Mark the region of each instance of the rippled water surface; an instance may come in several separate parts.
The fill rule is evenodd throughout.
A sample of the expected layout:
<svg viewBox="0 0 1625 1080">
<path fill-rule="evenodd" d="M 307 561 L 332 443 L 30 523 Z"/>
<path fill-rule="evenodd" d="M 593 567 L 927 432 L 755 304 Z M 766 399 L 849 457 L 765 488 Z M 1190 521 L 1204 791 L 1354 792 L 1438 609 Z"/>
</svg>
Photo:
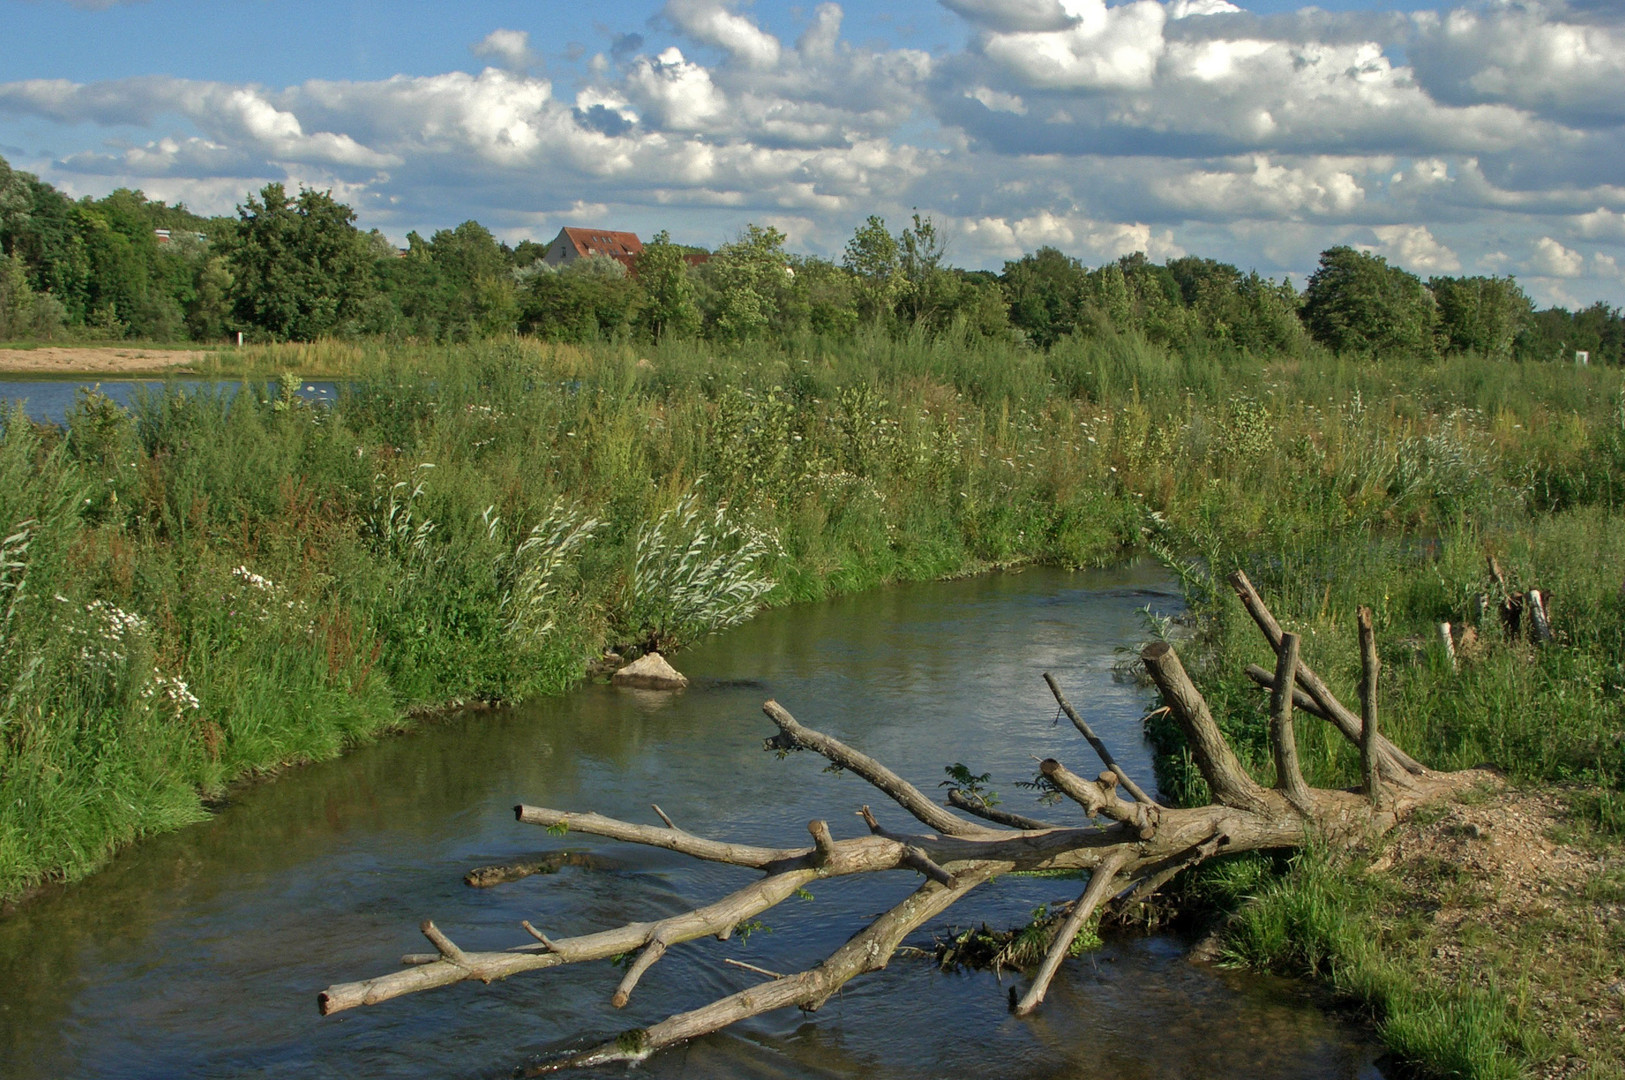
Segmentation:
<svg viewBox="0 0 1625 1080">
<path fill-rule="evenodd" d="M 805 844 L 807 820 L 826 817 L 838 838 L 862 831 L 854 810 L 867 803 L 893 828 L 912 820 L 850 774 L 828 774 L 810 753 L 778 761 L 760 747 L 773 728 L 759 710 L 764 699 L 880 758 L 926 789 L 956 760 L 990 773 L 1007 806 L 1030 807 L 1015 785 L 1047 754 L 1089 771 L 1098 767 L 1070 725 L 1060 726 L 1040 673 L 1051 670 L 1131 772 L 1149 785 L 1149 757 L 1138 730 L 1147 695 L 1110 677 L 1117 650 L 1143 637 L 1141 608 L 1174 611 L 1179 598 L 1152 568 L 1070 573 L 1048 570 L 912 586 L 771 613 L 676 658 L 695 685 L 675 696 L 591 686 L 524 709 L 467 715 L 241 791 L 212 822 L 140 844 L 94 878 L 36 901 L 0 922 L 0 1075 L 19 1077 L 451 1077 L 504 1075 L 581 1035 L 606 1036 L 738 990 L 758 977 L 720 963 L 727 955 L 782 972 L 809 967 L 919 883 L 907 872 L 827 882 L 764 916 L 769 928 L 722 944 L 709 939 L 677 947 L 646 976 L 625 1011 L 608 1005 L 620 973 L 605 963 L 552 970 L 489 986 L 465 984 L 321 1019 L 313 1001 L 325 985 L 393 971 L 401 954 L 426 948 L 416 924 L 429 915 L 464 949 L 501 948 L 524 941 L 521 918 L 559 937 L 687 909 L 750 881 L 751 873 L 516 824 L 511 807 L 519 801 L 653 822 L 652 801 L 693 832 L 767 845 Z M 1362 1031 L 1321 1014 L 1292 984 L 1192 966 L 1172 938 L 1122 939 L 1065 966 L 1037 1015 L 1018 1021 L 1005 1008 L 1007 986 L 984 974 L 941 974 L 928 960 L 897 957 L 886 971 L 854 982 L 816 1014 L 777 1012 L 651 1059 L 638 1073 L 656 1077 L 857 1077 L 1374 1078 L 1377 1049 Z M 1037 904 L 1075 895 L 1081 883 L 1008 878 L 975 893 L 910 942 L 922 946 L 951 925 L 1020 922 Z M 614 862 L 599 871 L 570 868 L 481 891 L 461 884 L 467 869 L 561 848 L 597 852 Z"/>
</svg>

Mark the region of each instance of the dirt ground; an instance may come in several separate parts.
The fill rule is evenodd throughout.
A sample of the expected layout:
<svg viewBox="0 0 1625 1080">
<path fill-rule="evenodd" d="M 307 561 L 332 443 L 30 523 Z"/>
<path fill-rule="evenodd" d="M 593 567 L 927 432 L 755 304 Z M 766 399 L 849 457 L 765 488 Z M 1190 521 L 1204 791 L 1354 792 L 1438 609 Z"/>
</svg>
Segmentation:
<svg viewBox="0 0 1625 1080">
<path fill-rule="evenodd" d="M 1495 981 L 1547 1043 L 1534 1074 L 1542 1080 L 1625 1075 L 1625 856 L 1615 842 L 1576 830 L 1568 792 L 1504 790 L 1486 793 L 1424 813 L 1394 832 L 1369 869 L 1403 881 L 1400 921 L 1415 934 L 1410 943 L 1442 981 L 1481 985 Z"/>
<path fill-rule="evenodd" d="M 41 346 L 30 349 L 0 349 L 0 374 L 36 376 L 57 375 L 125 375 L 188 371 L 211 354 L 202 351 L 131 348 L 112 346 Z"/>
</svg>

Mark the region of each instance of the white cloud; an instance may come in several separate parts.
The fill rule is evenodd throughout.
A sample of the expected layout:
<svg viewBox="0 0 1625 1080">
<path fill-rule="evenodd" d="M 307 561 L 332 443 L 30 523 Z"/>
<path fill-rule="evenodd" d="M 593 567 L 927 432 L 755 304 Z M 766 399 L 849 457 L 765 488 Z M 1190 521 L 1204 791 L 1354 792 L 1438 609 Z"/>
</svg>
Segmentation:
<svg viewBox="0 0 1625 1080">
<path fill-rule="evenodd" d="M 1222 0 L 941 0 L 966 21 L 966 43 L 938 54 L 844 38 L 839 4 L 811 4 L 793 49 L 782 44 L 734 0 L 668 0 L 659 18 L 583 65 L 565 97 L 543 76 L 525 30 L 499 28 L 471 47 L 486 70 L 270 87 L 154 76 L 86 83 L 43 79 L 0 84 L 0 116 L 25 117 L 67 150 L 23 149 L 57 184 L 90 194 L 120 183 L 203 207 L 227 207 L 267 179 L 332 185 L 371 223 L 401 232 L 476 216 L 494 230 L 550 232 L 582 215 L 718 242 L 751 221 L 793 225 L 797 243 L 836 256 L 853 226 L 873 212 L 899 226 L 913 207 L 930 208 L 953 237 L 955 259 L 983 266 L 1047 243 L 1092 262 L 1143 249 L 1155 259 L 1190 250 L 1278 274 L 1311 270 L 1318 252 L 1334 243 L 1370 244 L 1417 273 L 1520 271 L 1543 298 L 1599 293 L 1625 301 L 1616 263 L 1625 244 L 1625 181 L 1621 181 L 1620 23 L 1535 0 L 1432 15 L 1310 12 L 1260 17 Z"/>
<path fill-rule="evenodd" d="M 1065 29 L 1046 31 L 1022 30 L 991 34 L 983 46 L 984 53 L 1030 87 L 1050 89 L 1088 89 L 1149 87 L 1164 48 L 1162 29 L 1168 13 L 1155 0 L 1141 0 L 1109 9 L 1104 0 L 1064 0 L 1062 5 L 1071 21 Z"/>
<path fill-rule="evenodd" d="M 531 48 L 527 30 L 495 29 L 479 42 L 469 47 L 472 54 L 478 58 L 496 61 L 500 66 L 516 71 L 524 71 L 534 65 L 538 58 Z"/>
<path fill-rule="evenodd" d="M 1175 20 L 1185 19 L 1194 16 L 1240 13 L 1243 9 L 1225 0 L 1172 0 L 1168 5 L 1169 18 Z"/>
<path fill-rule="evenodd" d="M 1425 225 L 1403 225 L 1379 226 L 1374 229 L 1379 242 L 1375 250 L 1393 262 L 1421 276 L 1455 273 L 1462 269 L 1462 263 L 1456 253 L 1438 241 Z"/>
<path fill-rule="evenodd" d="M 1533 256 L 1526 265 L 1533 272 L 1544 276 L 1571 278 L 1580 276 L 1584 269 L 1585 260 L 1579 253 L 1566 247 L 1556 240 L 1548 236 L 1543 236 L 1536 242 Z"/>
<path fill-rule="evenodd" d="M 839 41 L 843 12 L 838 4 L 831 2 L 819 3 L 814 13 L 812 21 L 797 43 L 797 50 L 805 57 L 815 60 L 832 59 Z"/>
<path fill-rule="evenodd" d="M 1366 192 L 1350 167 L 1360 163 L 1334 158 L 1317 158 L 1300 165 L 1288 166 L 1275 163 L 1266 154 L 1235 162 L 1225 169 L 1193 168 L 1155 181 L 1152 189 L 1171 204 L 1183 208 L 1188 214 L 1204 216 L 1280 216 L 1284 217 L 1348 215 L 1364 201 Z"/>
<path fill-rule="evenodd" d="M 1028 109 L 1020 96 L 1006 93 L 984 86 L 980 86 L 966 92 L 966 96 L 981 103 L 990 110 L 1021 115 L 1026 115 Z"/>
<path fill-rule="evenodd" d="M 1072 23 L 1073 17 L 1063 5 L 1062 0 L 940 0 L 944 5 L 977 25 L 997 31 L 1010 32 L 1054 31 L 1064 29 Z"/>
<path fill-rule="evenodd" d="M 721 0 L 668 0 L 663 12 L 684 34 L 693 40 L 723 49 L 734 58 L 752 68 L 764 69 L 774 67 L 780 59 L 781 47 L 778 39 L 762 30 L 751 20 L 734 12 Z"/>
<path fill-rule="evenodd" d="M 631 100 L 660 127 L 675 131 L 701 131 L 726 108 L 726 100 L 704 67 L 686 60 L 680 50 L 673 45 L 654 59 L 640 57 L 628 75 L 626 85 Z"/>
<path fill-rule="evenodd" d="M 1625 25 L 1579 22 L 1562 5 L 1538 3 L 1502 4 L 1481 9 L 1458 8 L 1443 15 L 1428 12 L 1418 17 L 1418 33 L 1409 50 L 1423 85 L 1443 100 L 1455 102 L 1502 102 L 1584 123 L 1601 121 L 1613 125 L 1625 120 L 1625 103 L 1619 90 L 1625 79 Z"/>
</svg>

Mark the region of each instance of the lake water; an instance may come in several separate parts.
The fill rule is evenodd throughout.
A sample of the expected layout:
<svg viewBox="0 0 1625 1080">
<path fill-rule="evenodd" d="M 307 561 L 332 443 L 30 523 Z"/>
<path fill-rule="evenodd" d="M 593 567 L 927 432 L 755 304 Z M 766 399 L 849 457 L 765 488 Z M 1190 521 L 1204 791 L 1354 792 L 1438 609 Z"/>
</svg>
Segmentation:
<svg viewBox="0 0 1625 1080">
<path fill-rule="evenodd" d="M 78 389 L 95 387 L 118 404 L 127 408 L 143 393 L 162 394 L 167 384 L 191 394 L 201 389 L 220 388 L 233 395 L 244 385 L 244 381 L 179 379 L 163 380 L 124 380 L 54 379 L 0 380 L 0 411 L 9 411 L 12 401 L 22 400 L 28 416 L 39 422 L 61 423 L 74 402 Z M 301 382 L 298 394 L 307 401 L 332 402 L 338 393 L 338 383 L 325 381 Z M 254 383 L 262 392 L 273 396 L 279 393 L 278 385 L 273 381 L 269 383 Z"/>
<path fill-rule="evenodd" d="M 1142 566 L 1095 572 L 1044 570 L 909 586 L 768 613 L 675 658 L 694 685 L 672 696 L 593 685 L 526 708 L 464 715 L 238 792 L 210 822 L 138 844 L 93 878 L 35 900 L 0 922 L 0 1073 L 8 1077 L 505 1077 L 563 1046 L 650 1023 L 750 985 L 758 977 L 722 963 L 729 956 L 784 973 L 811 966 L 919 884 L 912 872 L 833 880 L 763 916 L 771 931 L 678 945 L 646 975 L 626 1010 L 608 1004 L 621 972 L 606 963 L 565 967 L 489 985 L 464 984 L 321 1018 L 314 1000 L 325 986 L 396 970 L 400 954 L 426 949 L 417 924 L 429 916 L 465 949 L 496 949 L 527 942 L 520 919 L 561 937 L 677 912 L 719 897 L 755 877 L 746 871 L 515 823 L 518 801 L 656 823 L 650 802 L 699 835 L 772 845 L 805 845 L 807 821 L 826 817 L 838 839 L 864 831 L 853 811 L 868 803 L 889 828 L 913 828 L 913 820 L 851 774 L 827 774 L 810 752 L 778 760 L 760 747 L 774 729 L 759 708 L 771 696 L 802 720 L 876 756 L 928 791 L 956 760 L 989 773 L 1006 806 L 1076 823 L 1069 807 L 1037 809 L 1013 781 L 1032 777 L 1037 758 L 1053 754 L 1082 773 L 1098 769 L 1085 743 L 1057 713 L 1040 675 L 1051 670 L 1133 776 L 1150 786 L 1150 753 L 1139 732 L 1147 691 L 1113 679 L 1112 664 L 1143 637 L 1141 608 L 1175 612 L 1179 597 L 1161 572 Z M 1114 937 L 1099 951 L 1066 963 L 1037 1014 L 1018 1020 L 1006 1008 L 1011 975 L 942 972 L 928 959 L 897 956 L 886 970 L 854 981 L 817 1013 L 775 1012 L 649 1059 L 639 1076 L 745 1078 L 1206 1078 L 1374 1080 L 1379 1049 L 1365 1030 L 1320 1012 L 1297 984 L 1192 965 L 1177 938 Z M 924 948 L 956 926 L 1019 924 L 1036 905 L 1076 895 L 1080 882 L 1006 878 L 980 889 L 908 942 Z M 563 848 L 598 853 L 612 865 L 541 875 L 480 891 L 461 884 L 468 869 Z"/>
</svg>

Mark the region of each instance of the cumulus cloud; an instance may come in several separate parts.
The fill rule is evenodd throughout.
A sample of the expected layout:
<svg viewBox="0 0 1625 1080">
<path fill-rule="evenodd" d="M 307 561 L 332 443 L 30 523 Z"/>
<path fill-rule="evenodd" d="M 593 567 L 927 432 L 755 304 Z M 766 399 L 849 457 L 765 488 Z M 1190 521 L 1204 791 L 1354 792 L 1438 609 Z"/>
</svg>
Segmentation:
<svg viewBox="0 0 1625 1080">
<path fill-rule="evenodd" d="M 1625 79 L 1625 25 L 1575 21 L 1561 6 L 1534 3 L 1474 9 L 1461 8 L 1442 14 L 1427 12 L 1417 15 L 1418 33 L 1408 49 L 1421 85 L 1439 100 L 1456 104 L 1484 102 L 1506 103 L 1580 124 L 1618 124 L 1625 120 L 1625 101 L 1618 90 Z"/>
<path fill-rule="evenodd" d="M 1438 241 L 1425 225 L 1408 224 L 1403 225 L 1378 226 L 1373 230 L 1379 240 L 1375 250 L 1393 262 L 1421 276 L 1444 273 L 1453 273 L 1462 269 L 1462 263 L 1456 253 Z"/>
<path fill-rule="evenodd" d="M 1540 275 L 1566 278 L 1578 277 L 1583 272 L 1585 260 L 1582 255 L 1549 236 L 1543 236 L 1536 242 L 1534 253 L 1527 265 L 1528 269 Z"/>
<path fill-rule="evenodd" d="M 564 96 L 542 75 L 525 29 L 498 28 L 470 48 L 485 70 L 271 87 L 158 76 L 85 83 L 39 79 L 0 84 L 0 115 L 35 117 L 58 130 L 104 126 L 121 142 L 80 145 L 49 162 L 48 177 L 78 191 L 127 184 L 206 206 L 231 184 L 295 178 L 341 191 L 369 222 L 402 231 L 475 215 L 504 235 L 550 231 L 580 215 L 720 242 L 748 221 L 783 223 L 807 249 L 837 255 L 854 225 L 873 212 L 899 225 L 915 207 L 937 218 L 962 262 L 985 266 L 1049 243 L 1090 261 L 1142 250 L 1155 259 L 1195 250 L 1275 274 L 1304 274 L 1331 243 L 1361 244 L 1420 274 L 1523 272 L 1545 298 L 1594 290 L 1625 299 L 1625 182 L 1620 179 L 1624 22 L 1602 9 L 1529 0 L 1415 14 L 1316 11 L 1257 16 L 1226 0 L 940 0 L 967 30 L 962 46 L 942 52 L 860 43 L 845 35 L 842 6 L 829 0 L 805 10 L 793 47 L 762 27 L 740 0 L 669 0 L 640 30 L 605 28 L 613 46 L 586 64 Z"/>
<path fill-rule="evenodd" d="M 529 32 L 525 31 L 499 28 L 491 32 L 483 39 L 469 48 L 474 57 L 493 61 L 506 68 L 517 71 L 524 71 L 536 63 L 537 59 L 530 46 Z"/>
<path fill-rule="evenodd" d="M 720 48 L 747 66 L 760 69 L 770 68 L 778 62 L 782 48 L 778 39 L 762 30 L 750 19 L 731 10 L 729 5 L 719 0 L 668 0 L 663 13 L 687 36 L 693 40 Z"/>
</svg>

